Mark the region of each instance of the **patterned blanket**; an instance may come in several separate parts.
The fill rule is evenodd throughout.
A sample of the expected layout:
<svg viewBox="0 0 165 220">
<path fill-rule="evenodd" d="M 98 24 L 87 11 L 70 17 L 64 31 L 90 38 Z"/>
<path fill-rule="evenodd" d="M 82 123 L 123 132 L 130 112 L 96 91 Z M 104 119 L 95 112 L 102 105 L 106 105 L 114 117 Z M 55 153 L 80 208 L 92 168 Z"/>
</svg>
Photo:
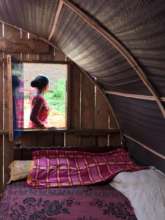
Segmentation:
<svg viewBox="0 0 165 220">
<path fill-rule="evenodd" d="M 36 187 L 57 187 L 66 186 L 83 185 L 87 185 L 105 181 L 110 180 L 118 173 L 122 171 L 134 171 L 138 170 L 142 168 L 135 164 L 129 157 L 128 152 L 121 148 L 116 150 L 104 153 L 94 153 L 74 151 L 56 150 L 49 150 L 37 151 L 33 153 L 34 166 L 28 177 L 27 182 L 30 185 Z"/>
<path fill-rule="evenodd" d="M 131 206 L 128 200 L 121 193 L 109 186 L 109 184 L 105 185 L 82 186 L 76 187 L 54 188 L 47 189 L 45 188 L 34 188 L 27 186 L 26 182 L 16 182 L 7 186 L 7 187 L 4 193 L 3 198 L 0 202 L 0 220 L 137 220 L 134 214 L 133 208 Z"/>
</svg>

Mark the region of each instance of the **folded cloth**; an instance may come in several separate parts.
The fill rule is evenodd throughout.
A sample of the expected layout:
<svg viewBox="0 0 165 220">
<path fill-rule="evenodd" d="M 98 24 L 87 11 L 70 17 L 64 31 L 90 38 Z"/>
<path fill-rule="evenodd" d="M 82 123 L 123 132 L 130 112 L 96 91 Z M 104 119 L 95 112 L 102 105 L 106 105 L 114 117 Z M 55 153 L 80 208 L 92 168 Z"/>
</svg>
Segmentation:
<svg viewBox="0 0 165 220">
<path fill-rule="evenodd" d="M 118 173 L 122 171 L 136 171 L 144 168 L 137 165 L 130 159 L 127 151 L 121 148 L 105 153 L 94 153 L 74 151 L 58 150 L 45 150 L 37 151 L 33 152 L 33 157 L 34 163 L 32 171 L 28 174 L 27 182 L 30 186 L 39 187 L 58 187 L 62 186 L 85 185 L 92 184 L 105 181 L 110 180 Z"/>
<path fill-rule="evenodd" d="M 29 173 L 33 167 L 33 161 L 31 160 L 15 160 L 11 162 L 9 166 L 10 174 L 10 178 L 8 182 L 8 184 L 14 181 L 15 181 L 27 178 L 27 177 Z"/>
<path fill-rule="evenodd" d="M 155 168 L 152 167 L 152 168 L 134 172 L 128 173 L 130 172 L 124 172 L 120 173 L 113 178 L 113 181 L 111 181 L 110 185 L 119 191 L 128 198 L 131 203 L 132 207 L 134 208 L 135 214 L 138 220 L 165 220 L 165 174 Z"/>
</svg>

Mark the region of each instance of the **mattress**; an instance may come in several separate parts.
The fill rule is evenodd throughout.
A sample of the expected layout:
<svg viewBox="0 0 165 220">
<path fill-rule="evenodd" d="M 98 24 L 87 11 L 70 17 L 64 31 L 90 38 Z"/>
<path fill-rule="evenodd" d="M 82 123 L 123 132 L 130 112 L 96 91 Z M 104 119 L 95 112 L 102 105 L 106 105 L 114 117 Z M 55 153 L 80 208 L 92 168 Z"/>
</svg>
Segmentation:
<svg viewBox="0 0 165 220">
<path fill-rule="evenodd" d="M 0 202 L 0 220 L 123 220 L 136 220 L 134 212 L 127 198 L 122 194 L 107 184 L 98 185 L 82 186 L 73 187 L 53 188 L 48 189 L 40 188 L 33 188 L 28 186 L 25 181 L 19 181 L 21 182 L 16 182 L 9 185 L 7 187 Z"/>
</svg>

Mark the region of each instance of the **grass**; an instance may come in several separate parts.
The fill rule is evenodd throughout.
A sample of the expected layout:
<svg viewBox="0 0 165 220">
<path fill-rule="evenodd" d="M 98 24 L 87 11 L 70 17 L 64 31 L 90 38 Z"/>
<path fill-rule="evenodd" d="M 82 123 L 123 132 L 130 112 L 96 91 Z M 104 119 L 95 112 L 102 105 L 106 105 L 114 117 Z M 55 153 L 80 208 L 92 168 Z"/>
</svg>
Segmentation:
<svg viewBox="0 0 165 220">
<path fill-rule="evenodd" d="M 47 101 L 49 106 L 53 108 L 54 110 L 58 112 L 63 113 L 65 112 L 65 101 L 66 85 L 66 81 L 64 79 L 60 79 L 55 82 L 54 89 L 49 91 L 45 94 L 45 97 Z"/>
</svg>

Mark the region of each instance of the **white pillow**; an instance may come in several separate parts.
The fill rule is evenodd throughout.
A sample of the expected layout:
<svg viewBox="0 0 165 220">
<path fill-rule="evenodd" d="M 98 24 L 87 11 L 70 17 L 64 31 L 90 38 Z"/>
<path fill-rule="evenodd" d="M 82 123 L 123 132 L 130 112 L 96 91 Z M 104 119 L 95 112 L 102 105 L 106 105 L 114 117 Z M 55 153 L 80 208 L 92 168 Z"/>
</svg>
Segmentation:
<svg viewBox="0 0 165 220">
<path fill-rule="evenodd" d="M 10 182 L 20 180 L 26 178 L 31 170 L 32 170 L 33 166 L 33 161 L 31 160 L 27 161 L 21 160 L 16 160 L 12 162 L 11 163 L 9 166 L 10 174 L 10 178 L 8 182 L 8 183 L 12 183 Z"/>
<path fill-rule="evenodd" d="M 110 184 L 112 186 L 119 191 L 125 195 L 130 201 L 133 208 L 134 208 L 135 214 L 138 220 L 165 220 L 165 175 L 161 172 L 153 168 L 152 169 L 148 169 L 134 172 L 123 172 L 118 174 L 113 180 Z"/>
</svg>

